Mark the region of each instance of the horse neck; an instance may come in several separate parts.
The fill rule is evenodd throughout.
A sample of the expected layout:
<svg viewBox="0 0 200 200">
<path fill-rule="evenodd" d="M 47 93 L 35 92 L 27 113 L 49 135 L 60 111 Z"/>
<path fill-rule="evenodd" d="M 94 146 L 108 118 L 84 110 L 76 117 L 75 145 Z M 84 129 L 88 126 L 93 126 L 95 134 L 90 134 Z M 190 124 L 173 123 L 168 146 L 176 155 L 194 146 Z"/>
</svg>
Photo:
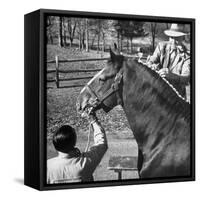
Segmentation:
<svg viewBox="0 0 200 200">
<path fill-rule="evenodd" d="M 123 94 L 124 110 L 126 114 L 127 118 L 136 138 L 136 139 L 139 144 L 143 142 L 150 136 L 154 135 L 159 134 L 159 129 L 161 130 L 166 122 L 168 123 L 168 127 L 164 127 L 170 129 L 173 125 L 174 121 L 181 117 L 181 113 L 184 108 L 178 104 L 178 99 L 173 97 L 172 91 L 163 88 L 159 81 L 155 79 L 153 75 L 146 70 L 141 68 L 137 63 L 134 63 L 135 66 L 131 66 L 127 65 L 124 69 L 124 79 Z"/>
</svg>

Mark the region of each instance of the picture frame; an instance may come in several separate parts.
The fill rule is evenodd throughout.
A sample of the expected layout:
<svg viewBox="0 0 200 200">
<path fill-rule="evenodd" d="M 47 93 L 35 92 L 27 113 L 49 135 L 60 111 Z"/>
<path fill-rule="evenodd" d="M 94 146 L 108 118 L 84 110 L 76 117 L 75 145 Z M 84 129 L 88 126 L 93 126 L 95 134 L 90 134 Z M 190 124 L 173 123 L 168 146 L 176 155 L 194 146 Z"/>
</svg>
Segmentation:
<svg viewBox="0 0 200 200">
<path fill-rule="evenodd" d="M 187 18 L 163 17 L 153 16 L 90 12 L 55 10 L 41 9 L 24 15 L 24 43 L 24 68 L 25 72 L 24 87 L 25 94 L 24 142 L 24 184 L 33 188 L 40 190 L 66 189 L 96 187 L 143 184 L 188 181 L 195 181 L 195 19 Z M 168 31 L 172 24 L 180 24 L 189 27 L 188 41 L 190 50 L 188 54 L 190 59 L 189 102 L 190 100 L 189 126 L 187 127 L 190 131 L 189 152 L 189 160 L 185 161 L 186 165 L 190 165 L 189 174 L 181 176 L 175 176 L 139 178 L 133 178 L 132 176 L 138 168 L 137 163 L 137 155 L 133 156 L 128 148 L 127 143 L 123 146 L 119 136 L 116 136 L 115 141 L 118 145 L 117 152 L 110 152 L 106 161 L 102 162 L 103 167 L 95 175 L 96 180 L 92 181 L 59 183 L 47 183 L 47 160 L 56 155 L 52 142 L 52 136 L 61 125 L 69 123 L 76 127 L 83 132 L 89 129 L 89 125 L 85 126 L 86 119 L 82 120 L 80 115 L 76 114 L 71 119 L 72 113 L 78 112 L 74 108 L 76 103 L 74 102 L 83 87 L 88 82 L 78 82 L 86 79 L 88 80 L 94 76 L 94 72 L 110 58 L 109 49 L 116 50 L 121 45 L 119 54 L 129 58 L 136 54 L 137 60 L 142 60 L 144 54 L 153 53 L 158 42 L 156 34 L 160 36 L 159 41 L 163 39 L 163 24 L 169 24 Z M 58 20 L 62 18 L 63 20 L 76 19 L 76 27 L 82 27 L 81 19 L 89 19 L 94 20 L 92 27 L 96 25 L 98 19 L 106 21 L 106 23 L 100 25 L 105 27 L 105 35 L 100 37 L 108 37 L 106 41 L 98 43 L 94 37 L 98 32 L 94 28 L 92 34 L 94 41 L 89 40 L 90 53 L 84 50 L 87 45 L 85 40 L 81 45 L 81 39 L 76 35 L 73 39 L 69 33 L 65 35 L 65 31 L 64 22 Z M 126 29 L 119 24 L 116 30 L 111 21 L 117 21 L 138 22 L 137 26 L 141 36 L 131 36 L 130 33 L 123 33 L 124 39 L 117 40 L 117 30 Z M 128 122 L 124 122 L 125 117 L 120 115 L 117 119 L 122 121 L 120 125 L 113 126 L 115 120 L 105 117 L 103 123 L 107 133 L 110 130 L 116 131 L 113 127 L 118 128 L 121 132 L 125 132 L 130 129 Z M 136 47 L 132 46 L 132 41 L 135 37 L 146 37 L 155 39 L 153 46 L 146 48 L 144 39 L 140 40 Z M 73 73 L 74 68 L 69 64 L 79 62 L 83 67 L 85 62 L 94 61 L 101 64 L 92 64 L 80 69 L 80 64 L 74 64 L 77 75 L 68 77 L 60 73 Z M 78 142 L 82 149 L 86 142 L 86 135 L 83 137 L 78 135 L 81 141 L 84 139 L 84 143 Z M 59 39 L 58 26 L 63 28 L 61 32 L 62 37 L 66 36 L 66 38 Z M 155 24 L 162 27 L 158 33 L 153 30 Z M 108 135 L 108 149 L 113 147 L 109 143 L 112 137 Z M 106 128 L 109 120 L 113 122 L 110 128 Z M 65 88 L 73 88 L 76 93 L 70 92 Z M 146 29 L 139 29 L 145 25 L 151 25 Z M 54 27 L 49 31 L 55 33 L 48 35 L 49 27 Z M 97 46 L 93 45 L 93 50 L 91 42 L 97 42 Z M 85 77 L 81 73 L 89 70 Z M 50 16 L 55 22 L 48 21 Z M 130 140 L 130 135 L 127 135 L 125 139 Z M 65 21 L 68 25 L 74 21 Z M 64 98 L 71 96 L 66 100 L 71 102 L 65 102 Z M 81 119 L 80 125 L 75 124 Z M 76 44 L 70 44 L 70 39 Z M 152 32 L 144 32 L 147 30 L 152 30 Z M 65 54 L 70 49 L 71 53 Z M 66 63 L 70 66 L 66 69 Z M 53 76 L 48 75 L 54 72 Z M 126 147 L 128 150 L 121 150 Z M 52 46 L 47 46 L 50 42 Z M 118 109 L 114 115 L 120 111 Z M 61 26 L 57 23 L 63 23 Z M 102 113 L 98 116 L 101 118 Z M 67 44 L 60 44 L 67 42 Z"/>
</svg>

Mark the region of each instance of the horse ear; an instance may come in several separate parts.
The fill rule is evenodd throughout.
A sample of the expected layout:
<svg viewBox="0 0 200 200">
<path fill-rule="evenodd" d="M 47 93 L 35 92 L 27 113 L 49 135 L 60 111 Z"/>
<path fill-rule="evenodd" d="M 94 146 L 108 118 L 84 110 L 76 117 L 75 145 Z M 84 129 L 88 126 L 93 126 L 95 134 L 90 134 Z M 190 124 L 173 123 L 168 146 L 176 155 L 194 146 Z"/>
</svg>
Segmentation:
<svg viewBox="0 0 200 200">
<path fill-rule="evenodd" d="M 112 61 L 115 61 L 116 59 L 116 55 L 115 54 L 111 49 L 110 47 L 110 57 Z"/>
</svg>

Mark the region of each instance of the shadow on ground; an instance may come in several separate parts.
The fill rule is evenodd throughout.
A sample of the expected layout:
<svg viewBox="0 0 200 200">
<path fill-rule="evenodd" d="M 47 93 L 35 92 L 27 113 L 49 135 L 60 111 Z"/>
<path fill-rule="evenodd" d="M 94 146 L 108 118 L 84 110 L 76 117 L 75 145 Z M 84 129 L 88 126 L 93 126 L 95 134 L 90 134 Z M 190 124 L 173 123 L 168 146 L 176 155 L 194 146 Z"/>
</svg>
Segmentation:
<svg viewBox="0 0 200 200">
<path fill-rule="evenodd" d="M 24 185 L 24 179 L 22 178 L 15 178 L 14 181 L 19 184 L 22 185 Z"/>
</svg>

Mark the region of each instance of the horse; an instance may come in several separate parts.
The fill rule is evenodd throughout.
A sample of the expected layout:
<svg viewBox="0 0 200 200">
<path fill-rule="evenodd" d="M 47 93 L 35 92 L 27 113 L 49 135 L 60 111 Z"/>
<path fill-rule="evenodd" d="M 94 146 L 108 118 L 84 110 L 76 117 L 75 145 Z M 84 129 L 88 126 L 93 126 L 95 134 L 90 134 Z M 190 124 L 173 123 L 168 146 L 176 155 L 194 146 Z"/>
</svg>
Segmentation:
<svg viewBox="0 0 200 200">
<path fill-rule="evenodd" d="M 176 89 L 171 85 L 154 70 L 132 58 L 127 58 L 122 55 L 117 55 L 110 49 L 110 57 L 105 67 L 90 80 L 81 91 L 77 99 L 77 110 L 82 113 L 91 111 L 93 109 L 97 110 L 102 109 L 106 112 L 108 112 L 118 105 L 122 106 L 135 139 L 138 145 L 138 161 L 137 165 L 140 179 L 153 178 L 186 177 L 190 176 L 191 170 L 190 153 L 190 104 L 180 97 Z"/>
</svg>

